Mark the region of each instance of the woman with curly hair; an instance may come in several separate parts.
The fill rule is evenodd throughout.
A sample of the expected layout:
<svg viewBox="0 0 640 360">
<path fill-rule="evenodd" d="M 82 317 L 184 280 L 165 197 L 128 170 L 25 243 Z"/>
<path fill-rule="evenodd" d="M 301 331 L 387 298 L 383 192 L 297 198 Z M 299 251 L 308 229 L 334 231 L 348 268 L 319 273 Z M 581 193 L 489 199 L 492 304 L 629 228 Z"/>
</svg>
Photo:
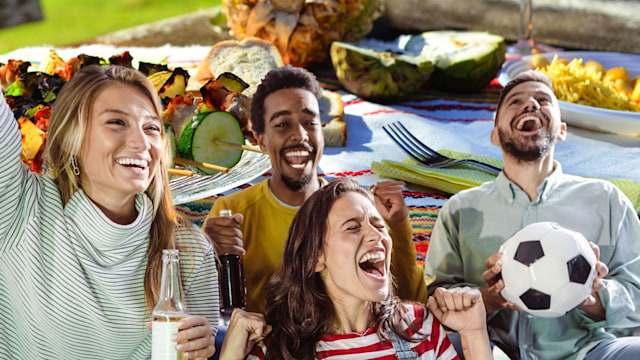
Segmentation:
<svg viewBox="0 0 640 360">
<path fill-rule="evenodd" d="M 353 358 L 382 359 L 453 359 L 457 357 L 440 322 L 460 333 L 466 359 L 491 359 L 492 355 L 487 335 L 485 313 L 480 292 L 466 288 L 448 290 L 438 289 L 426 307 L 422 304 L 402 302 L 391 294 L 391 280 L 390 267 L 392 242 L 382 218 L 376 208 L 371 194 L 351 179 L 338 179 L 317 191 L 306 201 L 296 215 L 290 229 L 280 268 L 269 283 L 265 315 L 234 311 L 221 354 L 223 359 L 337 359 L 349 355 Z"/>
</svg>

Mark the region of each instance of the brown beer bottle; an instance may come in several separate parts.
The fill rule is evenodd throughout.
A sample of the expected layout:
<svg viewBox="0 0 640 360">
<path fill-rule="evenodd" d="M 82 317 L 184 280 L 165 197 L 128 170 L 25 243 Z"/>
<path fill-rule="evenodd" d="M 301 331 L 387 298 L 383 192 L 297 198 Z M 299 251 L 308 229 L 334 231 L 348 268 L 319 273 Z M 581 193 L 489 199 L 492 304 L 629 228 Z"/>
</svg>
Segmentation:
<svg viewBox="0 0 640 360">
<path fill-rule="evenodd" d="M 177 333 L 177 322 L 188 315 L 186 307 L 183 298 L 183 293 L 181 283 L 179 256 L 179 250 L 171 249 L 164 249 L 163 254 L 162 279 L 159 299 L 152 313 L 152 360 L 179 360 L 184 359 L 183 354 L 175 350 L 176 342 L 171 340 L 171 336 Z"/>
<path fill-rule="evenodd" d="M 236 308 L 244 308 L 246 305 L 246 291 L 244 283 L 245 282 L 242 257 L 234 254 L 228 254 L 219 256 L 220 266 L 219 272 L 220 276 L 219 280 L 221 301 L 221 311 L 224 317 L 230 317 L 232 311 Z M 231 210 L 220 210 L 219 216 L 232 216 Z"/>
</svg>

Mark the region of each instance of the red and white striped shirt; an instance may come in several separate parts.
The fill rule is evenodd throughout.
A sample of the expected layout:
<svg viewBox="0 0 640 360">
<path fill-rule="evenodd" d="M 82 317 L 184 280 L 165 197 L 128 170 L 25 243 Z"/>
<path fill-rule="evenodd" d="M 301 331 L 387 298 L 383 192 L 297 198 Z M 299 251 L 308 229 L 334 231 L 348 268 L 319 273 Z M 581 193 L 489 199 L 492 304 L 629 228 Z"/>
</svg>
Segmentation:
<svg viewBox="0 0 640 360">
<path fill-rule="evenodd" d="M 372 359 L 379 360 L 395 360 L 396 356 L 392 341 L 381 341 L 376 332 L 378 328 L 374 326 L 361 333 L 338 335 L 328 334 L 323 336 L 316 344 L 316 358 L 324 360 Z M 416 352 L 418 360 L 441 360 L 458 359 L 456 352 L 451 345 L 444 329 L 437 319 L 423 305 L 405 304 L 405 322 L 413 325 L 422 335 L 429 334 L 421 342 L 409 343 L 410 347 Z M 261 341 L 252 350 L 246 359 L 251 360 L 259 360 L 263 359 L 268 347 Z M 407 325 L 404 331 L 413 338 L 418 339 L 422 336 L 418 335 Z"/>
</svg>

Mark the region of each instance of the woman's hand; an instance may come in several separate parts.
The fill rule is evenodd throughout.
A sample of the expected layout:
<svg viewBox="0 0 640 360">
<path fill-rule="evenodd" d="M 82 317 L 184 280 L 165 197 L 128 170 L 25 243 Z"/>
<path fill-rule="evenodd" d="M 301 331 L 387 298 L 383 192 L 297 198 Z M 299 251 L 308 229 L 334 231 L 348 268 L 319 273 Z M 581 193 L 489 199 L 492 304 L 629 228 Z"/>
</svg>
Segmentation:
<svg viewBox="0 0 640 360">
<path fill-rule="evenodd" d="M 207 318 L 195 315 L 190 315 L 177 322 L 178 331 L 171 339 L 177 343 L 176 350 L 183 353 L 184 357 L 188 359 L 205 359 L 212 356 L 215 352 L 215 341 L 211 327 Z M 147 326 L 152 331 L 151 322 Z"/>
<path fill-rule="evenodd" d="M 429 298 L 428 306 L 430 310 L 442 324 L 452 329 L 461 333 L 468 331 L 486 330 L 486 315 L 480 291 L 466 287 L 448 289 L 442 288 L 437 288 L 433 296 Z"/>
<path fill-rule="evenodd" d="M 452 289 L 437 288 L 433 297 L 429 298 L 428 307 L 435 317 L 439 319 L 441 323 L 455 330 L 460 333 L 462 346 L 465 359 L 472 360 L 493 360 L 492 350 L 490 345 L 486 323 L 486 314 L 484 305 L 482 299 L 482 295 L 479 290 L 464 287 L 462 288 L 450 288 Z"/>
<path fill-rule="evenodd" d="M 205 359 L 211 356 L 215 353 L 215 339 L 210 325 L 208 319 L 202 316 L 191 315 L 181 320 L 177 324 L 178 331 L 175 340 L 178 343 L 176 347 L 177 351 L 183 352 L 184 357 L 188 359 Z"/>
<path fill-rule="evenodd" d="M 220 356 L 220 360 L 229 360 L 244 359 L 258 341 L 271 332 L 271 326 L 266 324 L 263 314 L 257 313 L 250 313 L 240 309 L 234 309 L 230 321 L 221 351 Z"/>
</svg>

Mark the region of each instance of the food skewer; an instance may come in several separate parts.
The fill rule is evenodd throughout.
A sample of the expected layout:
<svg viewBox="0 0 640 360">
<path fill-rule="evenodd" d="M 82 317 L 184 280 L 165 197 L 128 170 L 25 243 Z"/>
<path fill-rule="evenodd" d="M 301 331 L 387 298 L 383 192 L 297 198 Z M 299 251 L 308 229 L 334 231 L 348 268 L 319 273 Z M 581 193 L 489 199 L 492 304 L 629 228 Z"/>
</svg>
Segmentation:
<svg viewBox="0 0 640 360">
<path fill-rule="evenodd" d="M 221 140 L 216 139 L 214 142 L 221 145 L 227 146 L 244 150 L 251 151 L 263 154 L 267 154 L 259 148 L 257 147 L 245 145 L 241 145 Z"/>
<path fill-rule="evenodd" d="M 175 159 L 175 162 L 181 161 L 185 164 L 200 167 L 203 172 L 211 175 L 220 172 L 227 173 L 230 168 L 237 164 L 240 160 L 243 150 L 232 147 L 225 144 L 219 144 L 216 140 L 221 140 L 231 144 L 244 144 L 245 138 L 238 121 L 230 113 L 223 111 L 213 111 L 199 114 L 190 121 L 182 131 L 178 145 L 178 152 L 183 159 Z M 217 164 L 213 167 L 201 164 Z M 190 159 L 191 163 L 187 163 L 184 159 Z"/>
<path fill-rule="evenodd" d="M 181 169 L 169 168 L 168 170 L 168 174 L 170 175 L 179 176 L 183 176 L 190 177 L 194 175 L 194 172 L 190 170 L 186 169 Z"/>
<path fill-rule="evenodd" d="M 190 160 L 179 158 L 174 158 L 174 162 L 177 164 L 184 165 L 188 165 L 197 167 L 211 170 L 226 173 L 228 173 L 229 169 L 229 168 L 212 164 L 202 162 L 198 162 Z"/>
</svg>

